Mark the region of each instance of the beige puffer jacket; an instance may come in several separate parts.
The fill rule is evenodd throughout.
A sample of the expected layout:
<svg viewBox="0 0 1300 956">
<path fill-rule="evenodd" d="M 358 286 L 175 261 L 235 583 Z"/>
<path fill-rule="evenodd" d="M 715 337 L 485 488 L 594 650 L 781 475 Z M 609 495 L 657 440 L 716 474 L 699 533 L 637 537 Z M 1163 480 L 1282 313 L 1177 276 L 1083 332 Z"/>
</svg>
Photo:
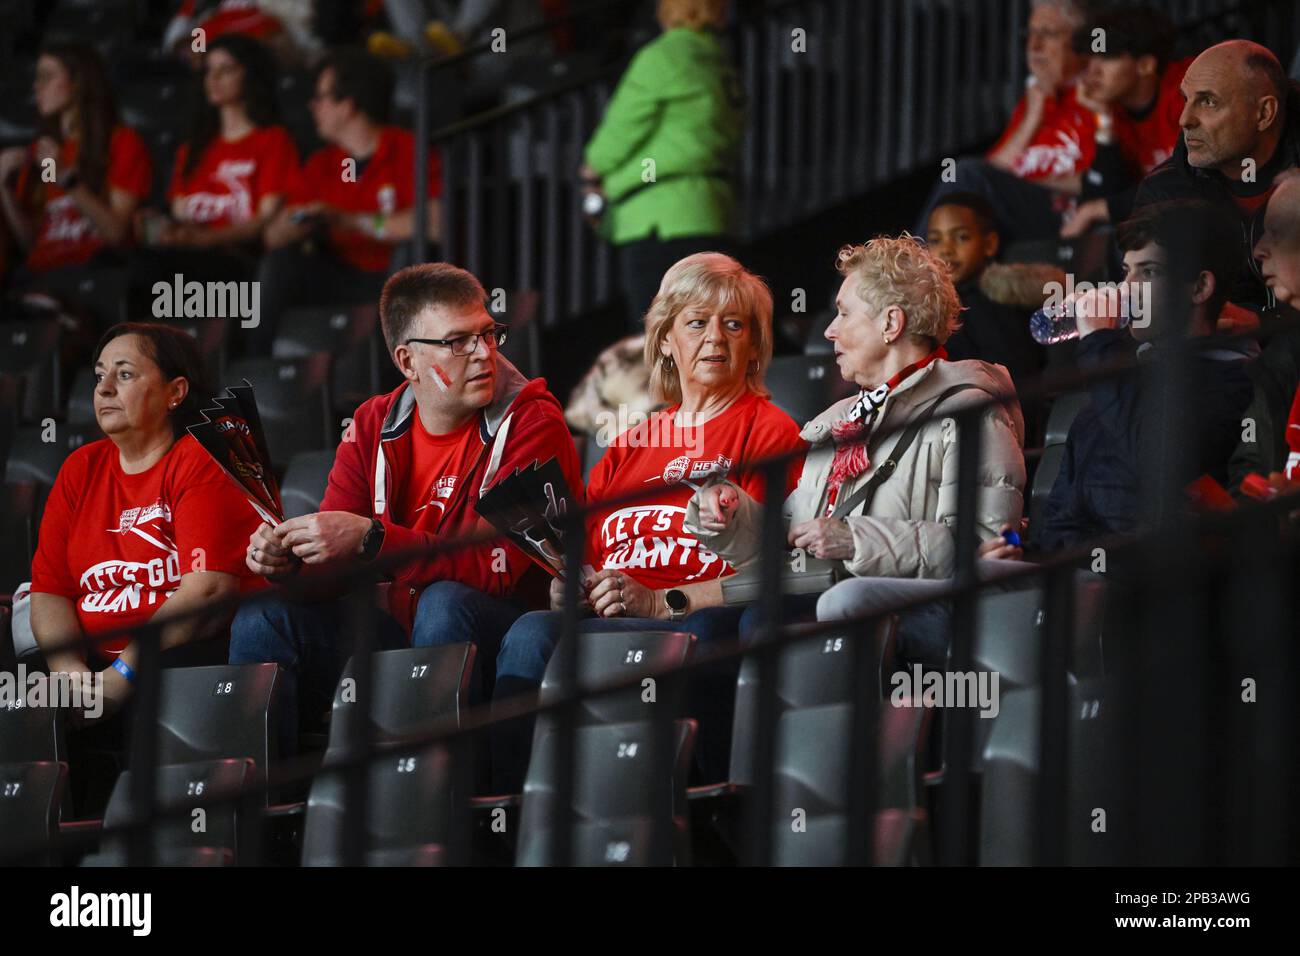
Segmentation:
<svg viewBox="0 0 1300 956">
<path fill-rule="evenodd" d="M 948 397 L 923 426 L 891 476 L 880 485 L 865 515 L 860 506 L 846 519 L 854 537 L 855 555 L 843 564 L 855 576 L 943 578 L 954 574 L 954 543 L 958 490 L 957 427 L 951 413 L 1015 391 L 1005 367 L 974 360 L 955 362 L 937 360 L 900 383 L 887 398 L 872 433 L 908 422 L 948 388 L 963 382 L 977 386 Z M 990 406 L 982 416 L 982 452 L 978 478 L 976 529 L 981 541 L 996 537 L 1004 524 L 1019 525 L 1026 475 L 1022 450 L 1024 425 L 1019 403 L 1013 399 L 1006 404 Z M 811 444 L 798 485 L 783 504 L 786 527 L 823 515 L 834 446 L 830 441 L 831 423 L 845 415 L 857 396 L 836 403 L 803 428 L 801 436 Z M 711 532 L 700 527 L 698 494 L 688 505 L 685 526 L 702 544 L 740 568 L 759 557 L 762 506 L 737 488 L 741 498 L 737 513 L 724 532 Z M 841 501 L 851 496 L 889 455 L 900 436 L 899 432 L 872 443 L 872 467 L 840 489 Z"/>
</svg>

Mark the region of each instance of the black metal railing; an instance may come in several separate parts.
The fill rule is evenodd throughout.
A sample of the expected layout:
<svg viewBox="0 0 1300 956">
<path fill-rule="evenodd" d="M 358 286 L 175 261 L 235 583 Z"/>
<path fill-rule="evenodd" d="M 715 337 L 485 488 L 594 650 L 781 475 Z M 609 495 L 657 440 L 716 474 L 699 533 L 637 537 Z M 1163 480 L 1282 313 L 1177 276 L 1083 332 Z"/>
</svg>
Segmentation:
<svg viewBox="0 0 1300 956">
<path fill-rule="evenodd" d="M 749 242 L 803 221 L 900 177 L 958 156 L 990 140 L 1001 130 L 1023 88 L 1026 0 L 787 0 L 746 9 L 729 36 L 748 105 L 748 121 L 736 174 L 740 238 Z M 425 169 L 429 143 L 442 153 L 441 255 L 482 277 L 489 287 L 539 289 L 542 321 L 548 326 L 612 303 L 619 293 L 611 248 L 585 222 L 577 173 L 583 147 L 598 126 L 620 71 L 612 68 L 577 78 L 539 95 L 433 132 L 428 129 L 432 84 L 420 82 L 416 114 L 420 148 L 416 169 Z M 1288 58 L 1300 39 L 1296 10 L 1290 0 L 1156 0 L 1179 23 L 1184 47 L 1197 49 L 1226 35 L 1258 40 Z M 416 229 L 416 261 L 424 261 L 428 250 L 423 227 Z M 425 178 L 416 174 L 417 216 L 423 217 Z"/>
<path fill-rule="evenodd" d="M 988 582 L 975 574 L 975 506 L 981 455 L 979 436 L 988 406 L 1017 396 L 994 396 L 956 412 L 959 476 L 956 575 L 942 591 L 855 619 L 791 626 L 782 623 L 778 581 L 785 556 L 780 492 L 765 496 L 762 561 L 764 588 L 761 639 L 747 648 L 738 642 L 663 676 L 665 682 L 682 681 L 715 662 L 753 654 L 759 661 L 759 713 L 744 860 L 758 864 L 772 860 L 777 655 L 797 640 L 868 625 L 880 615 L 941 599 L 953 601 L 951 670 L 971 669 L 977 595 L 1016 579 L 1044 579 L 1051 622 L 1043 637 L 1037 804 L 1024 825 L 1036 834 L 1036 859 L 1044 863 L 1068 862 L 1068 831 L 1081 825 L 1068 804 L 1071 591 L 1076 568 L 1102 549 L 1109 557 L 1118 608 L 1105 635 L 1120 663 L 1111 676 L 1117 691 L 1109 705 L 1123 716 L 1124 733 L 1113 737 L 1114 776 L 1124 800 L 1109 812 L 1135 835 L 1130 862 L 1275 862 L 1293 855 L 1296 831 L 1283 796 L 1295 775 L 1296 659 L 1296 538 L 1277 523 L 1300 504 L 1296 495 L 1246 506 L 1232 514 L 1184 517 L 1181 508 L 1147 509 L 1165 520 L 1139 534 L 1107 538 L 1015 568 L 1010 577 Z M 133 864 L 153 859 L 156 824 L 190 812 L 192 804 L 158 807 L 153 784 L 158 765 L 159 625 L 145 625 L 132 631 L 142 650 L 131 753 L 131 822 L 96 834 L 72 826 L 61 843 L 64 851 L 117 832 L 127 834 Z M 554 711 L 560 732 L 556 832 L 563 834 L 558 859 L 570 859 L 577 760 L 572 736 L 579 702 L 639 685 L 640 678 L 579 691 L 574 654 L 558 700 L 539 706 L 516 702 L 470 709 L 401 744 L 408 752 L 443 744 L 463 758 L 476 738 L 502 720 Z M 1023 403 L 1121 376 L 1145 374 L 1158 385 L 1147 393 L 1156 422 L 1145 489 L 1181 498 L 1178 450 L 1190 447 L 1197 425 L 1194 402 L 1168 401 L 1180 393 L 1190 350 L 1136 370 L 1130 364 L 1060 375 L 1020 390 Z M 262 848 L 255 830 L 268 794 L 326 773 L 342 773 L 347 783 L 344 859 L 357 864 L 365 859 L 366 767 L 392 750 L 374 745 L 368 721 L 358 720 L 342 755 L 322 769 L 306 758 L 272 769 L 265 782 L 202 800 L 205 807 L 237 802 L 243 811 L 241 863 L 258 863 Z M 945 710 L 944 771 L 937 821 L 939 860 L 950 865 L 972 863 L 971 827 L 979 818 L 969 803 L 974 712 L 961 707 Z M 858 684 L 848 754 L 851 818 L 871 811 L 876 784 L 872 732 L 879 706 L 873 677 Z M 356 700 L 370 700 L 369 633 L 360 616 L 364 589 L 350 597 L 357 615 Z M 568 511 L 568 562 L 581 562 L 586 514 L 595 508 L 646 499 L 642 492 Z M 470 803 L 462 786 L 453 816 L 454 863 L 467 863 Z M 764 473 L 769 488 L 781 489 L 793 453 L 744 466 Z M 562 639 L 572 642 L 579 627 L 577 576 L 568 582 Z M 851 829 L 851 860 L 867 863 L 871 818 L 863 817 Z M 1258 710 L 1241 714 L 1237 686 L 1247 678 L 1259 684 Z M 446 553 L 483 543 L 485 535 L 438 542 L 417 554 Z M 334 574 L 331 593 L 351 591 L 374 572 Z M 658 762 L 671 751 L 671 719 L 656 720 Z M 195 612 L 210 615 L 260 598 L 253 595 Z M 1175 744 L 1190 729 L 1202 732 L 1194 746 Z M 112 638 L 105 635 L 92 640 L 80 636 L 68 646 L 88 646 Z M 388 571 L 417 555 L 385 558 Z M 1216 601 L 1213 616 L 1199 610 L 1210 597 Z M 851 664 L 862 679 L 866 670 L 860 655 Z"/>
</svg>

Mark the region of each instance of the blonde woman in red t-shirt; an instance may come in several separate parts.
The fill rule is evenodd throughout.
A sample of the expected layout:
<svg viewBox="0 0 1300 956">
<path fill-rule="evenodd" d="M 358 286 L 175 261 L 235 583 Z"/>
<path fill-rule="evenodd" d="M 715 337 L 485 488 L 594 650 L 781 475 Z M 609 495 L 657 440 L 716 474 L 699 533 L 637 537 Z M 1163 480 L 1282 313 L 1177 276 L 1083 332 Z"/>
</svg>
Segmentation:
<svg viewBox="0 0 1300 956">
<path fill-rule="evenodd" d="M 584 630 L 649 630 L 670 628 L 694 634 L 702 644 L 736 637 L 743 608 L 722 605 L 721 580 L 735 569 L 704 546 L 683 526 L 688 504 L 700 488 L 728 477 L 758 501 L 765 497 L 762 476 L 743 465 L 802 447 L 796 424 L 771 402 L 762 381 L 772 353 L 772 297 L 764 282 L 729 256 L 702 252 L 679 261 L 668 270 L 646 317 L 645 356 L 654 396 L 669 406 L 613 438 L 588 480 L 587 561 L 584 577 Z M 496 694 L 536 689 L 560 632 L 563 585 L 557 581 L 552 584 L 552 611 L 527 613 L 507 633 L 498 656 Z M 725 693 L 734 683 L 734 674 L 691 688 L 692 714 L 702 722 L 697 757 L 705 776 L 718 777 L 725 766 L 730 709 Z M 522 773 L 526 734 L 513 753 L 494 753 L 494 777 L 509 787 L 511 774 L 497 775 L 502 762 Z M 603 506 L 601 502 L 635 494 L 637 500 Z M 789 492 L 798 476 L 794 467 L 781 494 Z"/>
<path fill-rule="evenodd" d="M 108 330 L 96 349 L 94 406 L 97 422 L 108 438 L 78 447 L 59 470 L 42 518 L 31 589 L 31 628 L 50 671 L 102 677 L 103 709 L 91 719 L 111 717 L 132 694 L 140 651 L 129 630 L 144 624 L 168 621 L 161 630 L 161 649 L 165 653 L 207 637 L 226 620 L 181 616 L 256 585 L 257 579 L 245 568 L 244 547 L 259 518 L 238 489 L 184 427 L 201 419 L 198 410 L 211 394 L 203 387 L 202 362 L 192 338 L 180 330 L 158 324 L 126 323 Z M 210 663 L 224 658 L 224 648 L 216 647 Z"/>
<path fill-rule="evenodd" d="M 139 201 L 149 192 L 150 157 L 139 135 L 121 123 L 102 59 L 90 46 L 72 42 L 47 43 L 37 60 L 33 87 L 39 119 L 38 138 L 28 146 L 15 146 L 0 152 L 0 210 L 6 227 L 26 256 L 12 283 L 15 287 L 40 287 L 42 278 L 55 271 L 85 267 L 128 245 L 131 235 L 131 221 Z"/>
</svg>

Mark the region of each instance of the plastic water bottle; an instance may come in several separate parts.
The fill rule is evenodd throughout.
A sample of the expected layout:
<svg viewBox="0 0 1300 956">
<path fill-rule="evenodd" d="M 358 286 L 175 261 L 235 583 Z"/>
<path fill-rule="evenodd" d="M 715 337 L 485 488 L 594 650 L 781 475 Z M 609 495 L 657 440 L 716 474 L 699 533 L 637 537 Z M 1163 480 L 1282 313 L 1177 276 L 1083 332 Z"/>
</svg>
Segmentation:
<svg viewBox="0 0 1300 956">
<path fill-rule="evenodd" d="M 1079 336 L 1074 300 L 1068 299 L 1062 303 L 1041 308 L 1032 314 L 1029 321 L 1030 334 L 1036 342 L 1042 345 L 1051 345 L 1074 340 Z M 1115 327 L 1122 328 L 1129 326 L 1131 317 L 1126 293 L 1121 285 L 1120 290 L 1120 305 Z"/>
</svg>

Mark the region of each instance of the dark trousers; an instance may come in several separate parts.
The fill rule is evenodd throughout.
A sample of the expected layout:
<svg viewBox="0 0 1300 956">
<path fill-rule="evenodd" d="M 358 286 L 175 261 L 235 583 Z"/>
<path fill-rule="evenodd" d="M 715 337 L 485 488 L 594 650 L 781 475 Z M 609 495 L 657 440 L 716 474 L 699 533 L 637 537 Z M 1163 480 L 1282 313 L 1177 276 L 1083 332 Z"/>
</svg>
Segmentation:
<svg viewBox="0 0 1300 956">
<path fill-rule="evenodd" d="M 664 240 L 655 236 L 622 244 L 618 249 L 623 289 L 627 306 L 628 334 L 640 334 L 644 329 L 644 316 L 659 288 L 665 272 L 680 259 L 695 253 L 710 251 L 731 253 L 732 243 L 728 237 L 720 235 L 703 235 Z"/>
<path fill-rule="evenodd" d="M 295 603 L 270 594 L 242 606 L 231 627 L 230 663 L 276 662 L 285 670 L 277 711 L 278 735 L 281 756 L 294 755 L 300 726 L 319 728 L 333 703 L 336 687 L 354 647 L 355 622 L 349 619 L 349 609 L 342 600 L 308 604 Z M 421 594 L 412 631 L 413 647 L 469 640 L 479 646 L 481 652 L 499 645 L 506 630 L 522 612 L 511 603 L 452 581 L 431 583 Z M 399 649 L 407 645 L 406 635 L 396 621 L 380 608 L 363 604 L 375 651 Z"/>
<path fill-rule="evenodd" d="M 1017 240 L 1054 239 L 1059 236 L 1062 217 L 1054 206 L 1058 194 L 1054 190 L 1020 178 L 993 165 L 981 157 L 963 157 L 956 162 L 954 182 L 937 182 L 923 208 L 922 216 L 916 225 L 915 234 L 922 238 L 927 235 L 930 212 L 942 197 L 953 192 L 974 192 L 985 198 L 991 205 L 996 215 L 1003 242 Z"/>
<path fill-rule="evenodd" d="M 319 305 L 353 305 L 377 303 L 389 271 L 369 272 L 355 268 L 326 249 L 308 250 L 301 246 L 290 246 L 264 253 L 257 275 L 260 285 L 260 321 L 258 327 L 240 330 L 244 339 L 244 353 L 250 355 L 269 354 L 278 324 L 284 313 L 293 307 Z"/>
</svg>

